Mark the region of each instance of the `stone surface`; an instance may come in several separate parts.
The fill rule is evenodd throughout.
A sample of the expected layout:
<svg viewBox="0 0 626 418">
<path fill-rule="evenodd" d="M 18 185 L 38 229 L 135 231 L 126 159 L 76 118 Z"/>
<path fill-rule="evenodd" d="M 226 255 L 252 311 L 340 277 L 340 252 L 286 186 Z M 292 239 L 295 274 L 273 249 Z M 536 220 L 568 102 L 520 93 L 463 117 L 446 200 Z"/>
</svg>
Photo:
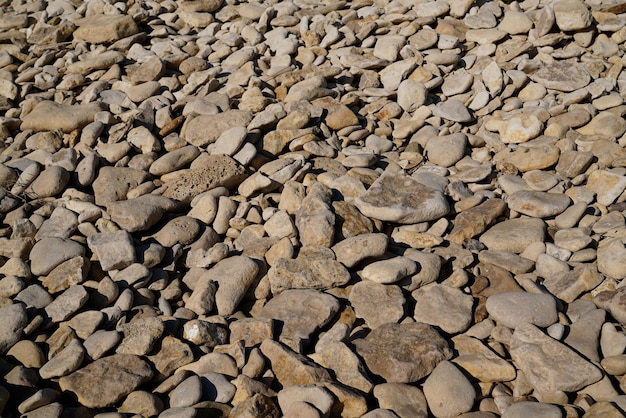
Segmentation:
<svg viewBox="0 0 626 418">
<path fill-rule="evenodd" d="M 555 299 L 550 295 L 538 293 L 516 292 L 503 292 L 491 296 L 487 299 L 486 308 L 490 315 L 495 320 L 510 328 L 514 329 L 524 324 L 532 324 L 541 327 L 548 327 L 557 321 L 557 309 Z"/>
<path fill-rule="evenodd" d="M 380 376 L 389 382 L 404 383 L 411 383 L 429 375 L 438 363 L 450 358 L 452 354 L 445 340 L 439 335 L 435 329 L 428 325 L 420 323 L 406 324 L 393 324 L 389 323 L 381 326 L 372 331 L 366 338 L 354 341 L 357 352 L 364 360 L 369 370 L 373 373 Z"/>
<path fill-rule="evenodd" d="M 472 409 L 476 396 L 475 390 L 470 382 L 460 370 L 452 363 L 448 361 L 441 361 L 435 368 L 425 381 L 423 386 L 423 390 L 430 409 L 435 417 L 446 417 L 457 416 Z"/>
<path fill-rule="evenodd" d="M 419 183 L 408 176 L 388 173 L 381 176 L 374 182 L 363 196 L 359 196 L 354 202 L 362 213 L 368 216 L 385 221 L 410 224 L 439 219 L 448 213 L 450 207 L 442 194 Z"/>
</svg>

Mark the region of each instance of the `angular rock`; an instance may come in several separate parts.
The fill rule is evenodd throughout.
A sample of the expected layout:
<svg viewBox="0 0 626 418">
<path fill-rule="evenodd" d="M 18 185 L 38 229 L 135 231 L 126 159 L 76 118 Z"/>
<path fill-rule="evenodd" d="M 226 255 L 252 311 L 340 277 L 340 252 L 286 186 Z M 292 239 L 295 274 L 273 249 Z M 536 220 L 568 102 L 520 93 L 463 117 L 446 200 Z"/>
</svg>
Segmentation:
<svg viewBox="0 0 626 418">
<path fill-rule="evenodd" d="M 408 176 L 401 174 L 385 172 L 370 187 L 365 194 L 355 199 L 355 204 L 364 215 L 384 221 L 407 224 L 436 220 L 446 215 L 449 211 L 449 204 L 441 193 L 425 186 Z"/>
<path fill-rule="evenodd" d="M 382 377 L 388 382 L 405 383 L 411 383 L 429 375 L 439 362 L 450 359 L 452 354 L 445 339 L 440 336 L 435 329 L 428 325 L 421 323 L 393 324 L 387 323 L 375 329 L 363 339 L 353 341 L 357 352 L 364 360 L 368 369 L 373 373 Z"/>
<path fill-rule="evenodd" d="M 311 289 L 324 290 L 347 284 L 350 281 L 351 277 L 348 271 L 342 264 L 335 260 L 331 259 L 317 259 L 301 258 L 293 259 L 279 258 L 274 264 L 268 273 L 272 293 L 276 295 L 288 289 Z"/>
<path fill-rule="evenodd" d="M 21 339 L 23 330 L 26 326 L 28 322 L 28 317 L 24 305 L 17 303 L 6 306 L 0 307 L 0 354 L 4 355 L 12 347 Z"/>
<path fill-rule="evenodd" d="M 108 357 L 102 358 L 67 376 L 63 376 L 59 381 L 61 390 L 72 392 L 77 396 L 80 403 L 89 408 L 100 408 L 109 407 L 133 391 L 139 386 L 152 378 L 153 373 L 149 365 L 138 356 L 127 354 L 116 354 Z"/>
<path fill-rule="evenodd" d="M 101 266 L 104 271 L 117 270 L 122 269 L 129 266 L 135 262 L 135 251 L 132 240 L 132 236 L 127 231 L 117 231 L 119 232 L 101 233 L 88 236 L 87 242 L 88 246 L 96 255 Z"/>
<path fill-rule="evenodd" d="M 330 374 L 323 368 L 312 361 L 308 358 L 291 350 L 280 343 L 267 339 L 261 344 L 260 349 L 263 354 L 270 362 L 277 379 L 283 387 L 311 384 L 315 384 L 322 381 L 331 381 Z"/>
<path fill-rule="evenodd" d="M 474 298 L 459 289 L 444 285 L 434 284 L 423 289 L 416 290 L 411 294 L 416 303 L 413 318 L 417 321 L 439 327 L 446 333 L 453 334 L 462 332 L 468 329 L 473 319 L 473 312 Z"/>
<path fill-rule="evenodd" d="M 355 284 L 352 288 L 349 295 L 349 300 L 354 310 L 357 317 L 362 318 L 370 329 L 374 329 L 386 323 L 397 323 L 404 317 L 406 301 L 399 286 L 391 285 L 385 285 L 365 280 Z"/>
<path fill-rule="evenodd" d="M 79 39 L 94 44 L 107 43 L 111 43 L 130 36 L 136 34 L 139 30 L 131 16 L 127 15 L 93 15 L 74 21 L 78 27 L 73 33 L 74 39 Z"/>
<path fill-rule="evenodd" d="M 511 355 L 514 362 L 524 373 L 529 383 L 540 393 L 552 393 L 556 391 L 573 392 L 598 381 L 602 378 L 602 371 L 563 344 L 549 337 L 532 324 L 528 323 L 517 327 L 511 340 Z M 560 367 L 565 363 L 569 367 Z"/>
</svg>

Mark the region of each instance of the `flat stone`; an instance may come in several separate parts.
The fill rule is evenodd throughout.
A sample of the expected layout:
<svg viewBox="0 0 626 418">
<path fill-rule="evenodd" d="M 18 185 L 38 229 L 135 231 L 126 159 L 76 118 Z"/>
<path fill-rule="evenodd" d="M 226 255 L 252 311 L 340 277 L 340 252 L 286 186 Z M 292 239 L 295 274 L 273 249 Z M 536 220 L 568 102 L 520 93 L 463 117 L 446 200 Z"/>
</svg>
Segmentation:
<svg viewBox="0 0 626 418">
<path fill-rule="evenodd" d="M 482 234 L 479 240 L 483 243 L 490 249 L 508 251 L 518 254 L 524 251 L 531 243 L 544 241 L 545 231 L 545 224 L 542 220 L 530 218 L 513 219 L 502 222 L 495 225 Z"/>
<path fill-rule="evenodd" d="M 161 413 L 164 408 L 163 402 L 154 394 L 144 391 L 137 390 L 130 393 L 119 408 L 119 413 L 127 413 L 145 416 L 155 416 Z"/>
<path fill-rule="evenodd" d="M 467 136 L 461 133 L 452 134 L 443 136 L 438 136 L 429 140 L 425 148 L 428 160 L 434 164 L 445 167 L 449 167 L 455 164 L 464 156 L 467 143 Z"/>
<path fill-rule="evenodd" d="M 514 362 L 524 373 L 530 384 L 538 391 L 542 393 L 552 393 L 556 391 L 573 392 L 598 381 L 602 378 L 602 371 L 563 344 L 549 337 L 533 325 L 527 323 L 516 328 L 511 341 L 511 355 Z M 569 367 L 559 367 L 565 363 Z"/>
<path fill-rule="evenodd" d="M 237 110 L 228 110 L 228 111 L 212 115 L 199 115 L 194 118 L 186 120 L 181 131 L 181 138 L 190 144 L 199 147 L 204 147 L 215 142 L 225 131 L 234 127 L 245 127 L 252 121 L 252 113 L 247 111 Z"/>
<path fill-rule="evenodd" d="M 567 195 L 561 194 L 535 191 L 521 190 L 510 195 L 507 201 L 509 208 L 526 215 L 537 218 L 542 218 L 555 216 L 563 212 L 571 204 L 571 200 Z"/>
<path fill-rule="evenodd" d="M 445 285 L 434 284 L 423 289 L 419 289 L 412 292 L 412 296 L 416 303 L 413 317 L 416 321 L 439 327 L 445 332 L 450 334 L 454 334 L 462 332 L 468 329 L 473 319 L 473 312 L 474 298 L 458 289 Z"/>
<path fill-rule="evenodd" d="M 135 250 L 133 244 L 131 235 L 125 231 L 117 231 L 119 232 L 100 233 L 89 236 L 87 242 L 90 249 L 95 253 L 102 268 L 105 271 L 122 269 L 129 266 L 135 262 Z"/>
<path fill-rule="evenodd" d="M 78 27 L 73 34 L 74 38 L 95 44 L 106 43 L 112 43 L 120 39 L 136 34 L 139 30 L 131 16 L 127 15 L 93 15 L 81 19 L 77 19 L 75 23 Z"/>
<path fill-rule="evenodd" d="M 80 309 L 87 301 L 89 296 L 85 288 L 81 285 L 73 285 L 58 296 L 49 304 L 45 308 L 45 312 L 50 321 L 55 323 L 64 321 Z"/>
<path fill-rule="evenodd" d="M 335 216 L 331 209 L 331 193 L 329 189 L 320 183 L 315 183 L 310 189 L 309 193 L 302 200 L 300 207 L 296 214 L 296 225 L 302 245 L 311 246 L 320 246 L 329 247 L 333 244 Z"/>
<path fill-rule="evenodd" d="M 270 300 L 255 316 L 264 319 L 271 319 L 280 321 L 283 325 L 280 337 L 281 342 L 289 346 L 298 348 L 302 344 L 307 344 L 315 332 L 330 322 L 339 311 L 340 306 L 337 300 L 332 296 L 315 290 L 304 289 L 302 290 L 286 290 Z"/>
<path fill-rule="evenodd" d="M 25 189 L 24 194 L 32 199 L 37 199 L 55 196 L 62 192 L 68 184 L 70 179 L 69 172 L 64 168 L 60 166 L 50 166 L 40 173 L 34 181 Z"/>
<path fill-rule="evenodd" d="M 67 375 L 73 372 L 79 368 L 83 360 L 85 353 L 84 347 L 78 339 L 73 339 L 68 345 L 40 368 L 39 371 L 40 376 L 44 379 L 50 379 Z"/>
<path fill-rule="evenodd" d="M 509 163 L 516 167 L 519 171 L 524 173 L 529 171 L 546 169 L 556 164 L 559 160 L 560 152 L 559 148 L 553 145 L 531 145 L 526 146 L 522 144 L 513 152 L 507 149 L 500 153 L 496 154 L 493 161 L 497 163 L 501 161 Z"/>
<path fill-rule="evenodd" d="M 331 392 L 321 387 L 313 385 L 300 385 L 298 386 L 290 386 L 278 392 L 277 397 L 280 408 L 284 411 L 289 409 L 294 402 L 306 402 L 312 405 L 325 415 L 329 414 L 334 402 L 334 397 Z"/>
<path fill-rule="evenodd" d="M 373 394 L 381 408 L 380 411 L 387 411 L 390 413 L 389 417 L 408 417 L 424 418 L 428 416 L 428 404 L 422 390 L 415 386 L 402 383 L 383 383 L 375 386 Z M 387 415 L 374 415 L 369 418 L 374 418 L 378 416 L 381 418 L 388 416 Z M 364 416 L 369 416 L 373 411 Z"/>
<path fill-rule="evenodd" d="M 263 354 L 270 362 L 272 366 L 272 370 L 283 387 L 311 384 L 331 380 L 330 374 L 323 368 L 316 364 L 307 357 L 293 351 L 281 343 L 267 339 L 261 344 L 260 349 Z"/>
<path fill-rule="evenodd" d="M 113 167 L 105 166 L 100 169 L 97 177 L 93 183 L 93 188 L 95 196 L 95 204 L 103 206 L 115 201 L 126 200 L 128 191 L 135 188 L 149 179 L 149 174 L 141 170 L 134 169 L 129 167 Z"/>
<path fill-rule="evenodd" d="M 536 115 L 528 113 L 515 112 L 500 118 L 491 118 L 484 123 L 487 130 L 499 132 L 501 141 L 506 144 L 515 143 L 524 143 L 538 136 L 543 131 L 543 124 Z"/>
<path fill-rule="evenodd" d="M 331 259 L 311 259 L 302 257 L 302 258 L 293 259 L 279 258 L 268 272 L 269 279 L 272 293 L 276 295 L 288 289 L 311 289 L 324 290 L 345 285 L 350 281 L 351 277 L 347 269 L 338 261 Z"/>
<path fill-rule="evenodd" d="M 531 79 L 547 88 L 567 92 L 572 92 L 588 85 L 591 78 L 588 72 L 582 64 L 563 61 L 555 61 L 547 65 L 530 75 Z M 565 0 L 564 3 L 571 1 L 581 4 L 578 0 Z"/>
<path fill-rule="evenodd" d="M 94 121 L 94 117 L 95 113 L 104 110 L 103 104 L 95 102 L 76 105 L 64 105 L 49 101 L 42 101 L 29 113 L 22 119 L 21 130 L 31 129 L 37 131 L 50 131 L 59 130 L 68 133 L 76 129 L 79 129 Z"/>
<path fill-rule="evenodd" d="M 385 172 L 370 187 L 365 194 L 355 199 L 355 204 L 364 215 L 380 220 L 398 223 L 409 224 L 435 220 L 445 216 L 449 210 L 449 205 L 446 199 L 440 192 L 425 186 L 408 176 L 401 174 Z"/>
<path fill-rule="evenodd" d="M 349 300 L 354 310 L 357 317 L 363 318 L 370 329 L 374 329 L 386 323 L 397 323 L 404 317 L 406 301 L 399 286 L 381 284 L 365 280 L 355 284 L 352 288 L 349 295 Z"/>
<path fill-rule="evenodd" d="M 193 375 L 179 384 L 169 395 L 169 403 L 171 407 L 188 407 L 193 405 L 200 401 L 202 397 L 202 386 L 200 377 Z"/>
<path fill-rule="evenodd" d="M 597 263 L 598 271 L 609 277 L 617 279 L 621 279 L 626 271 L 626 263 L 623 258 L 626 253 L 626 248 L 621 238 L 609 238 L 601 241 L 598 246 L 597 253 Z"/>
<path fill-rule="evenodd" d="M 150 165 L 149 172 L 156 176 L 161 176 L 165 174 L 170 173 L 186 166 L 200 154 L 200 150 L 197 146 L 190 145 L 185 146 L 167 153 L 159 158 Z"/>
<path fill-rule="evenodd" d="M 164 224 L 153 236 L 156 241 L 164 247 L 171 247 L 177 244 L 184 245 L 188 245 L 193 242 L 200 232 L 201 228 L 199 223 L 195 218 L 187 216 L 179 216 Z"/>
<path fill-rule="evenodd" d="M 485 231 L 487 227 L 494 223 L 497 218 L 503 214 L 506 207 L 505 203 L 500 199 L 489 199 L 483 203 L 460 213 L 456 217 L 454 221 L 454 227 L 448 236 L 448 240 L 461 244 L 467 240 Z"/>
<path fill-rule="evenodd" d="M 124 337 L 116 351 L 119 354 L 125 354 L 144 355 L 150 352 L 156 343 L 161 337 L 164 331 L 164 326 L 162 321 L 157 318 L 145 317 L 147 318 L 139 318 L 123 326 Z"/>
<path fill-rule="evenodd" d="M 625 300 L 624 295 L 626 291 L 621 287 L 615 290 L 607 290 L 600 292 L 593 298 L 593 302 L 600 308 L 605 310 L 621 323 L 626 323 L 626 305 L 622 302 Z"/>
<path fill-rule="evenodd" d="M 137 356 L 126 354 L 115 354 L 115 355 L 99 359 L 70 375 L 61 377 L 59 383 L 61 390 L 72 392 L 77 396 L 80 403 L 89 408 L 102 408 L 111 406 L 142 384 L 147 382 L 152 377 L 153 373 L 148 363 Z"/>
<path fill-rule="evenodd" d="M 603 205 L 608 206 L 614 202 L 624 191 L 626 188 L 626 176 L 622 176 L 605 170 L 597 170 L 590 173 L 590 174 L 585 187 L 596 194 L 596 200 Z"/>
<path fill-rule="evenodd" d="M 563 416 L 562 411 L 558 406 L 552 404 L 537 402 L 521 401 L 511 405 L 505 409 L 502 415 L 503 418 L 519 418 L 531 416 L 540 416 L 548 418 L 559 418 Z"/>
<path fill-rule="evenodd" d="M 114 222 L 126 231 L 131 232 L 143 231 L 149 229 L 153 226 L 161 219 L 165 212 L 164 206 L 159 204 L 153 199 L 149 199 L 142 196 L 138 198 L 113 202 L 108 205 L 108 212 Z M 154 195 L 157 198 L 162 197 Z"/>
<path fill-rule="evenodd" d="M 373 385 L 360 359 L 347 345 L 340 341 L 324 341 L 319 342 L 315 348 L 315 352 L 311 356 L 317 363 L 333 372 L 337 380 L 343 384 L 361 391 L 368 394 L 372 389 Z"/>
<path fill-rule="evenodd" d="M 443 102 L 438 103 L 436 107 L 433 110 L 433 115 L 456 122 L 465 123 L 471 121 L 473 118 L 469 111 L 464 103 L 457 99 L 450 99 Z"/>
<path fill-rule="evenodd" d="M 159 347 L 158 352 L 148 357 L 156 370 L 159 374 L 158 379 L 173 375 L 178 370 L 194 361 L 194 356 L 191 347 L 179 339 L 167 334 L 155 347 Z M 142 344 L 149 343 L 152 338 L 149 334 L 143 341 Z M 158 327 L 155 331 L 158 331 Z"/>
<path fill-rule="evenodd" d="M 452 354 L 446 341 L 431 326 L 421 323 L 396 324 L 388 323 L 375 329 L 363 339 L 353 340 L 357 352 L 364 360 L 368 368 L 371 372 L 384 378 L 387 382 L 406 383 L 414 382 L 429 375 L 439 362 L 451 358 Z"/>
<path fill-rule="evenodd" d="M 490 296 L 487 300 L 486 306 L 487 310 L 493 319 L 506 326 L 513 329 L 524 324 L 529 323 L 541 327 L 548 327 L 557 321 L 557 316 L 556 301 L 551 295 L 539 293 L 515 292 L 505 292 Z"/>
<path fill-rule="evenodd" d="M 482 382 L 489 382 L 510 381 L 516 378 L 516 370 L 508 361 L 501 357 L 485 344 L 476 338 L 470 337 L 465 334 L 460 334 L 452 338 L 455 348 L 458 352 L 458 356 L 451 360 L 472 376 Z"/>
<path fill-rule="evenodd" d="M 181 175 L 179 179 L 169 181 L 164 184 L 164 189 L 162 195 L 166 197 L 188 203 L 196 196 L 206 191 L 219 187 L 233 188 L 239 185 L 245 177 L 245 169 L 230 157 L 222 155 L 216 155 L 214 156 L 207 156 L 203 161 L 202 167 L 198 168 L 192 168 Z"/>
<path fill-rule="evenodd" d="M 577 0 L 559 0 L 553 4 L 554 15 L 559 29 L 563 31 L 575 31 L 585 29 L 591 25 L 592 21 L 592 16 L 590 11 L 584 2 Z"/>
</svg>

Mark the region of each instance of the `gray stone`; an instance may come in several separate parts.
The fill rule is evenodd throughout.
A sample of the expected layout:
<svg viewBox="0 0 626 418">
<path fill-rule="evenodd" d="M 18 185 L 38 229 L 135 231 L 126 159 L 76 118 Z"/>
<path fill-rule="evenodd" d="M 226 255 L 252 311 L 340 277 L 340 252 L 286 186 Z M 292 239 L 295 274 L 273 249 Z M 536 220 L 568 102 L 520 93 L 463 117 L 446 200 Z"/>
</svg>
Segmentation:
<svg viewBox="0 0 626 418">
<path fill-rule="evenodd" d="M 519 292 L 503 292 L 491 296 L 487 299 L 486 308 L 493 319 L 512 329 L 528 323 L 541 327 L 548 327 L 557 321 L 557 311 L 555 299 L 550 294 Z"/>
<path fill-rule="evenodd" d="M 459 289 L 442 284 L 433 284 L 422 289 L 418 289 L 412 292 L 412 296 L 416 303 L 413 317 L 416 321 L 439 327 L 445 332 L 451 334 L 455 334 L 467 330 L 472 322 L 474 299 L 471 295 L 465 293 Z"/>
<path fill-rule="evenodd" d="M 442 361 L 436 367 L 424 383 L 423 390 L 431 412 L 436 417 L 452 417 L 468 411 L 472 408 L 476 398 L 476 393 L 472 384 L 458 368 L 452 363 L 448 361 Z"/>
<path fill-rule="evenodd" d="M 352 288 L 349 295 L 349 300 L 354 310 L 357 317 L 362 318 L 370 329 L 374 329 L 386 323 L 397 323 L 405 316 L 405 305 L 406 301 L 399 286 L 381 284 L 365 280 L 355 284 Z"/>
<path fill-rule="evenodd" d="M 279 258 L 268 272 L 268 275 L 272 293 L 276 295 L 285 290 L 292 289 L 313 289 L 324 290 L 345 285 L 350 281 L 351 277 L 349 272 L 342 264 L 335 260 L 331 259 L 314 259 L 302 257 L 294 259 Z"/>
<path fill-rule="evenodd" d="M 4 355 L 11 347 L 21 339 L 23 330 L 26 326 L 28 322 L 28 317 L 24 305 L 17 303 L 6 306 L 0 307 L 0 354 Z"/>
<path fill-rule="evenodd" d="M 446 215 L 449 211 L 448 202 L 442 194 L 421 184 L 415 180 L 403 174 L 384 172 L 370 187 L 365 194 L 355 199 L 355 204 L 364 215 L 384 221 L 408 224 L 436 220 Z"/>
<path fill-rule="evenodd" d="M 90 249 L 95 253 L 102 268 L 105 271 L 122 269 L 129 266 L 135 262 L 135 251 L 132 240 L 132 236 L 126 231 L 100 233 L 88 236 L 87 243 Z"/>
</svg>

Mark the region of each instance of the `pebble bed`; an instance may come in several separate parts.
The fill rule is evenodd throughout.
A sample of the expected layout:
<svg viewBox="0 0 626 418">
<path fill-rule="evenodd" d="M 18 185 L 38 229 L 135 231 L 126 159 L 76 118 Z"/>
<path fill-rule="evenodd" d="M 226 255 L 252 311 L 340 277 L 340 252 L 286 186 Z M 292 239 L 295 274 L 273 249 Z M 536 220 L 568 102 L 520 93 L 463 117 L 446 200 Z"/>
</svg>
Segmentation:
<svg viewBox="0 0 626 418">
<path fill-rule="evenodd" d="M 626 267 L 626 58 L 626 6 L 606 0 L 526 0 L 522 2 L 458 0 L 298 0 L 287 1 L 175 0 L 0 0 L 0 416 L 5 417 L 317 418 L 324 417 L 410 418 L 621 417 L 626 409 Z"/>
</svg>

